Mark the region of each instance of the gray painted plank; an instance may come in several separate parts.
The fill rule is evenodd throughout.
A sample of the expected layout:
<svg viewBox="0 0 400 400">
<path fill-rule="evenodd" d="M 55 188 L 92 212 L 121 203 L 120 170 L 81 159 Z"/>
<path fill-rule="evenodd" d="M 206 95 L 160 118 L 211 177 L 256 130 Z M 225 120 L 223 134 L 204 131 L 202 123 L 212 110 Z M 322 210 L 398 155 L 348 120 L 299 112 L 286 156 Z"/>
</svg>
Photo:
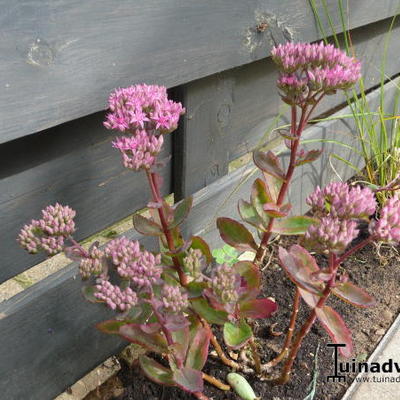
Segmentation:
<svg viewBox="0 0 400 400">
<path fill-rule="evenodd" d="M 279 111 L 283 112 L 281 123 L 287 121 L 288 107 L 281 102 L 276 87 L 277 72 L 275 66 L 269 58 L 254 63 L 195 81 L 184 85 L 183 94 L 183 101 L 188 111 L 183 118 L 182 133 L 177 137 L 174 145 L 176 154 L 175 165 L 182 178 L 174 181 L 174 192 L 180 198 L 190 195 L 223 176 L 227 172 L 229 162 L 250 151 L 257 145 L 271 126 Z M 384 52 L 384 44 L 391 19 L 352 30 L 352 39 L 357 55 L 363 62 L 363 75 L 366 89 L 373 87 L 380 82 L 380 65 Z M 400 34 L 400 19 L 395 25 L 392 33 L 386 65 L 386 76 L 392 76 L 400 72 L 400 42 L 398 38 Z M 345 101 L 344 93 L 326 97 L 318 108 L 316 113 L 322 113 Z"/>
<path fill-rule="evenodd" d="M 33 400 L 44 400 L 51 399 L 66 388 L 109 355 L 121 348 L 121 343 L 94 330 L 93 324 L 107 317 L 108 313 L 100 307 L 85 303 L 80 293 L 81 285 L 76 265 L 72 264 L 54 275 L 42 281 L 6 302 L 0 303 L 0 335 L 2 342 L 0 349 L 0 389 L 3 396 L 10 400 L 28 399 Z M 214 248 L 221 242 L 215 229 L 215 214 L 236 217 L 236 202 L 239 197 L 248 197 L 248 188 L 254 177 L 253 168 L 245 166 L 213 183 L 196 194 L 194 208 L 187 222 L 186 230 L 205 235 Z M 332 178 L 332 172 L 328 167 L 328 155 L 330 151 L 341 151 L 337 146 L 325 145 L 325 154 L 316 164 L 303 166 L 297 172 L 291 198 L 295 205 L 295 212 L 302 212 L 306 210 L 304 202 L 305 197 L 317 183 L 325 183 Z M 353 143 L 352 127 L 349 121 L 333 120 L 311 128 L 307 132 L 307 138 L 318 138 L 325 137 Z M 388 84 L 385 98 L 390 102 L 396 89 L 393 84 Z M 341 152 L 343 156 L 361 165 L 362 161 L 355 154 Z M 350 177 L 351 171 L 343 164 L 338 169 L 344 178 Z M 370 102 L 378 102 L 378 92 L 374 92 L 369 95 Z M 129 236 L 136 238 L 135 234 L 130 230 Z M 284 160 L 288 155 L 282 154 Z"/>
<path fill-rule="evenodd" d="M 292 38 L 308 41 L 317 40 L 318 34 L 308 0 L 245 0 L 233 2 L 229 0 L 149 0 L 144 3 L 138 0 L 111 1 L 107 0 L 31 0 L 1 0 L 0 85 L 0 107 L 1 111 L 0 141 L 5 142 L 104 109 L 109 91 L 116 87 L 144 81 L 173 86 L 263 58 L 268 54 L 274 41 L 279 42 Z M 398 0 L 351 0 L 350 28 L 360 26 L 395 15 Z M 335 27 L 340 30 L 337 2 L 328 2 Z M 269 27 L 263 32 L 258 32 L 256 27 L 265 22 Z"/>
<path fill-rule="evenodd" d="M 111 140 L 115 135 L 102 127 L 103 113 L 99 113 L 67 123 L 36 135 L 19 139 L 0 146 L 0 158 L 5 167 L 0 170 L 0 250 L 2 257 L 0 272 L 0 283 L 44 259 L 42 255 L 30 256 L 19 247 L 15 239 L 21 227 L 32 219 L 40 216 L 40 210 L 47 205 L 57 202 L 68 204 L 77 210 L 78 237 L 82 239 L 106 227 L 147 204 L 148 194 L 145 189 L 145 175 L 126 170 L 123 166 L 119 152 L 111 147 Z M 170 193 L 170 169 L 167 165 L 163 172 L 165 182 L 164 193 Z M 165 145 L 165 155 L 170 154 L 171 142 L 168 136 Z"/>
</svg>

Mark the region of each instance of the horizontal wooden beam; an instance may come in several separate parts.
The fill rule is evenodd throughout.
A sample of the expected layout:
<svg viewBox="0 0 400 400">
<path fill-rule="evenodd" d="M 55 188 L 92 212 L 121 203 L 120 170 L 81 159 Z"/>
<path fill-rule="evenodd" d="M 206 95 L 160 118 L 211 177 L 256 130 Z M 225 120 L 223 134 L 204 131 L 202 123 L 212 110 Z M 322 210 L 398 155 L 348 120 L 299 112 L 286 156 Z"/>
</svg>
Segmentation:
<svg viewBox="0 0 400 400">
<path fill-rule="evenodd" d="M 4 281 L 43 260 L 44 255 L 31 256 L 19 247 L 16 241 L 17 235 L 22 226 L 33 218 L 40 218 L 40 212 L 45 206 L 58 202 L 69 205 L 78 211 L 76 221 L 79 228 L 76 234 L 78 239 L 83 239 L 123 218 L 146 205 L 148 198 L 144 174 L 132 172 L 123 167 L 119 151 L 111 147 L 111 140 L 116 136 L 102 126 L 103 113 L 99 113 L 59 126 L 32 136 L 19 139 L 0 146 L 0 158 L 2 162 L 0 173 L 0 252 L 1 256 L 0 282 Z M 164 194 L 170 194 L 170 170 L 168 166 L 162 170 L 164 181 Z M 171 155 L 171 141 L 169 135 L 166 139 L 164 156 Z"/>
<path fill-rule="evenodd" d="M 40 282 L 9 300 L 0 304 L 0 335 L 2 342 L 0 349 L 0 385 L 2 396 L 7 399 L 50 400 L 111 354 L 121 348 L 121 342 L 96 331 L 93 324 L 111 315 L 101 306 L 86 303 L 82 297 L 80 279 L 77 275 L 77 265 L 73 264 Z M 253 166 L 244 166 L 210 185 L 196 194 L 194 207 L 186 224 L 185 232 L 201 234 L 216 248 L 221 242 L 215 227 L 215 216 L 224 216 L 237 217 L 236 204 L 238 198 L 247 198 L 252 180 L 257 176 Z M 308 164 L 297 170 L 290 197 L 294 205 L 294 213 L 306 212 L 305 198 L 317 184 L 325 184 L 335 176 L 329 166 L 329 153 L 335 152 L 361 167 L 363 161 L 357 154 L 334 143 L 319 143 L 312 144 L 312 148 L 321 147 L 325 150 L 323 157 L 313 164 Z M 339 140 L 350 145 L 356 145 L 357 141 L 353 133 L 354 127 L 351 119 L 335 119 L 307 129 L 306 137 L 310 138 Z M 385 96 L 388 105 L 392 104 L 400 80 L 386 85 Z M 337 165 L 337 170 L 345 180 L 352 175 L 352 171 L 345 164 Z M 375 91 L 370 94 L 368 98 L 371 104 L 379 104 L 379 92 Z M 281 152 L 282 161 L 287 161 L 287 152 Z M 152 247 L 152 243 L 147 238 L 142 244 Z M 130 231 L 127 236 L 137 238 L 136 232 Z M 349 113 L 349 109 L 343 109 L 337 116 Z"/>
<path fill-rule="evenodd" d="M 113 88 L 139 82 L 159 83 L 171 87 L 266 57 L 274 43 L 290 40 L 312 41 L 320 38 L 308 0 L 245 0 L 233 2 L 229 0 L 149 0 L 145 2 L 137 0 L 123 0 L 116 2 L 105 0 L 60 0 L 56 2 L 52 0 L 0 0 L 1 15 L 0 70 L 1 81 L 0 100 L 1 119 L 0 130 L 0 142 L 6 142 L 104 109 L 108 95 Z M 394 15 L 397 11 L 397 2 L 392 0 L 351 1 L 349 28 L 353 29 Z M 342 30 L 337 2 L 328 2 L 330 15 L 337 31 Z M 322 24 L 329 30 L 327 21 L 321 6 Z"/>
</svg>

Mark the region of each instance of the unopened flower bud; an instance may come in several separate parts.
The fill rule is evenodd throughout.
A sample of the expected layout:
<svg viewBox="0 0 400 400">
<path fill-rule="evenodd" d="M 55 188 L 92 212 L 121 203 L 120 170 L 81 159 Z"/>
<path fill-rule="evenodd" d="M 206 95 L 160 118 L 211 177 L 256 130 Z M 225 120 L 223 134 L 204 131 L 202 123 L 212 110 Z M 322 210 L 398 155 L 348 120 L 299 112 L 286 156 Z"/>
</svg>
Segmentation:
<svg viewBox="0 0 400 400">
<path fill-rule="evenodd" d="M 166 309 L 172 312 L 177 313 L 181 312 L 186 309 L 189 305 L 188 298 L 187 294 L 181 291 L 180 287 L 168 285 L 167 284 L 163 286 L 161 298 L 163 304 Z"/>
<path fill-rule="evenodd" d="M 203 261 L 203 253 L 200 251 L 202 250 L 190 248 L 188 251 L 188 255 L 183 259 L 185 269 L 192 277 L 196 279 L 200 277 Z"/>
<path fill-rule="evenodd" d="M 239 296 L 238 290 L 240 283 L 240 278 L 232 269 L 228 264 L 220 264 L 215 270 L 214 275 L 211 282 L 211 286 L 215 294 L 223 304 L 234 303 L 238 302 Z"/>
<path fill-rule="evenodd" d="M 87 279 L 93 275 L 98 275 L 102 273 L 103 269 L 103 258 L 105 254 L 102 250 L 95 246 L 94 246 L 88 251 L 88 256 L 81 259 L 79 269 L 81 275 L 83 279 Z"/>
<path fill-rule="evenodd" d="M 133 306 L 137 305 L 138 299 L 136 294 L 129 286 L 123 290 L 118 286 L 112 284 L 107 280 L 101 278 L 96 286 L 97 292 L 93 295 L 98 299 L 105 302 L 109 308 L 123 312 L 129 310 Z"/>
</svg>

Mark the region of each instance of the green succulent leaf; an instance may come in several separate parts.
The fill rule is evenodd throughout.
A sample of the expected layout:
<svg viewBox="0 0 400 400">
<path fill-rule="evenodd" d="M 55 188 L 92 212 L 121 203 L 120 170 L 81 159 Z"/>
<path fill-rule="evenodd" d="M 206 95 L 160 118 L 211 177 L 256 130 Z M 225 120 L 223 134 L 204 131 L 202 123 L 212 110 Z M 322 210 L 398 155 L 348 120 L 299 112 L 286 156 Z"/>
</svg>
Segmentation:
<svg viewBox="0 0 400 400">
<path fill-rule="evenodd" d="M 304 216 L 294 216 L 275 220 L 274 221 L 272 229 L 272 232 L 277 233 L 283 235 L 301 235 L 305 233 L 310 225 L 314 224 L 318 222 L 315 218 Z"/>
<path fill-rule="evenodd" d="M 224 323 L 223 332 L 224 340 L 227 346 L 236 349 L 238 349 L 245 345 L 252 336 L 253 335 L 251 327 L 247 323 L 243 317 L 241 320 L 236 323 L 228 322 Z"/>
<path fill-rule="evenodd" d="M 248 382 L 243 376 L 236 373 L 229 373 L 227 376 L 227 381 L 242 400 L 255 400 L 260 399 L 255 395 L 254 391 Z"/>
<path fill-rule="evenodd" d="M 343 356 L 347 358 L 351 356 L 353 351 L 353 348 L 351 336 L 351 332 L 350 331 L 339 314 L 329 306 L 324 306 L 321 308 L 315 308 L 318 319 L 322 325 L 333 341 L 335 343 L 342 343 L 347 345 L 344 347 L 340 347 L 339 351 Z"/>
<path fill-rule="evenodd" d="M 253 158 L 255 165 L 259 168 L 264 172 L 275 177 L 275 178 L 279 179 L 284 182 L 285 178 L 285 175 L 281 167 L 279 159 L 272 151 L 264 152 L 259 150 L 255 150 L 253 154 Z"/>
<path fill-rule="evenodd" d="M 312 162 L 318 159 L 322 153 L 322 150 L 311 150 L 307 152 L 303 155 L 304 156 L 299 157 L 295 164 L 295 166 L 299 166 L 304 164 Z"/>
<path fill-rule="evenodd" d="M 97 289 L 96 288 L 95 286 L 85 286 L 81 288 L 82 292 L 82 293 L 86 300 L 92 303 L 101 303 L 104 302 L 100 300 L 95 297 L 94 294 L 95 294 Z"/>
<path fill-rule="evenodd" d="M 372 307 L 376 304 L 376 300 L 365 291 L 357 286 L 350 282 L 346 282 L 337 285 L 332 291 L 336 296 L 349 303 L 359 307 L 365 308 Z"/>
<path fill-rule="evenodd" d="M 246 284 L 246 292 L 242 295 L 241 300 L 253 298 L 257 295 L 260 289 L 261 281 L 261 275 L 260 270 L 253 262 L 249 261 L 239 261 L 233 265 L 233 271 L 241 276 L 244 280 Z"/>
<path fill-rule="evenodd" d="M 228 313 L 224 311 L 220 310 L 216 310 L 210 306 L 206 299 L 202 298 L 196 298 L 190 300 L 193 308 L 196 312 L 208 322 L 212 324 L 223 325 L 228 321 Z"/>
<path fill-rule="evenodd" d="M 262 219 L 254 206 L 248 202 L 244 200 L 240 199 L 238 203 L 238 211 L 243 221 L 244 221 L 261 231 L 265 231 L 265 226 L 267 222 L 267 215 L 264 220 Z"/>
<path fill-rule="evenodd" d="M 203 380 L 201 371 L 186 366 L 182 368 L 174 370 L 173 374 L 173 378 L 177 386 L 186 391 L 190 393 L 198 392 L 202 392 L 204 388 Z"/>
<path fill-rule="evenodd" d="M 241 317 L 246 318 L 250 318 L 254 319 L 261 318 L 267 318 L 277 311 L 277 304 L 273 301 L 266 298 L 260 299 L 254 299 L 250 300 L 240 303 L 240 313 Z"/>
<path fill-rule="evenodd" d="M 323 287 L 322 283 L 315 280 L 312 276 L 316 264 L 311 255 L 307 256 L 308 252 L 300 246 L 295 245 L 291 247 L 289 252 L 282 247 L 279 247 L 279 252 L 278 252 L 280 264 L 294 284 L 303 289 L 308 291 L 313 294 L 321 295 Z"/>
<path fill-rule="evenodd" d="M 144 355 L 140 355 L 139 358 L 139 363 L 144 373 L 149 379 L 158 384 L 163 385 L 171 386 L 175 386 L 175 383 L 173 379 L 173 374 L 170 369 L 163 366 L 151 358 Z"/>
<path fill-rule="evenodd" d="M 201 251 L 206 260 L 207 264 L 210 264 L 212 261 L 212 255 L 209 246 L 205 240 L 198 236 L 193 236 L 191 239 L 191 244 L 190 248 L 197 249 Z"/>
<path fill-rule="evenodd" d="M 229 245 L 241 251 L 245 251 L 250 250 L 257 251 L 257 246 L 252 235 L 245 226 L 238 222 L 232 219 L 223 217 L 217 219 L 217 226 L 219 230 L 221 238 Z"/>
<path fill-rule="evenodd" d="M 161 226 L 159 225 L 155 222 L 150 219 L 146 218 L 139 214 L 135 214 L 133 217 L 133 225 L 136 230 L 137 231 L 142 234 L 146 236 L 161 236 L 163 233 Z"/>
<path fill-rule="evenodd" d="M 114 320 L 107 320 L 96 324 L 96 328 L 102 332 L 108 334 L 120 334 L 120 331 L 119 331 L 122 326 L 126 325 L 126 321 Z"/>
<path fill-rule="evenodd" d="M 266 185 L 266 190 L 268 194 L 268 195 L 272 200 L 272 202 L 276 203 L 278 198 L 279 194 L 282 184 L 282 180 L 275 177 L 264 172 L 263 173 L 264 181 Z"/>
<path fill-rule="evenodd" d="M 191 196 L 184 199 L 177 204 L 174 209 L 173 214 L 174 212 L 174 217 L 173 221 L 170 225 L 170 228 L 173 228 L 179 225 L 184 222 L 184 221 L 188 215 L 192 207 L 193 201 L 193 197 Z"/>
<path fill-rule="evenodd" d="M 251 192 L 251 203 L 263 221 L 269 221 L 265 214 L 264 205 L 269 203 L 273 203 L 273 199 L 269 196 L 267 191 L 265 182 L 259 178 L 254 181 Z"/>
<path fill-rule="evenodd" d="M 212 252 L 213 257 L 215 258 L 218 264 L 222 264 L 225 263 L 229 265 L 232 265 L 239 260 L 238 259 L 239 254 L 237 250 L 231 246 L 230 246 L 226 244 L 221 248 L 214 249 Z"/>
<path fill-rule="evenodd" d="M 186 360 L 185 364 L 186 366 L 200 371 L 204 366 L 206 362 L 208 355 L 209 346 L 211 335 L 210 330 L 200 325 L 196 330 L 196 331 L 192 333 Z"/>
</svg>

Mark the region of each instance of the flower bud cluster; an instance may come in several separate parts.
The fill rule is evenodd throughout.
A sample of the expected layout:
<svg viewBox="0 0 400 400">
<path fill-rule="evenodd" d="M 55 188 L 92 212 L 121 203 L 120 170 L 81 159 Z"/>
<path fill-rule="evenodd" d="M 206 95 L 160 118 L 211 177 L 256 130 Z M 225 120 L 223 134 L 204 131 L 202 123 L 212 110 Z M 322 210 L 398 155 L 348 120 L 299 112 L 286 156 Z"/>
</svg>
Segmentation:
<svg viewBox="0 0 400 400">
<path fill-rule="evenodd" d="M 389 199 L 382 208 L 380 212 L 380 218 L 376 221 L 372 221 L 369 228 L 370 234 L 377 240 L 392 243 L 400 243 L 400 199 L 396 196 Z"/>
<path fill-rule="evenodd" d="M 112 262 L 117 268 L 118 274 L 123 278 L 129 279 L 135 284 L 140 287 L 146 286 L 150 286 L 158 281 L 162 272 L 161 265 L 161 255 L 155 255 L 145 250 L 141 250 L 139 242 L 130 240 L 125 237 L 121 237 L 113 240 L 106 246 L 105 251 L 106 256 L 111 258 Z"/>
<path fill-rule="evenodd" d="M 162 289 L 161 300 L 165 308 L 170 311 L 175 313 L 179 313 L 186 309 L 189 305 L 188 296 L 186 293 L 183 293 L 179 286 L 173 286 L 165 284 Z"/>
<path fill-rule="evenodd" d="M 119 286 L 115 285 L 104 279 L 100 279 L 98 284 L 95 286 L 97 290 L 94 294 L 95 297 L 100 300 L 105 302 L 110 308 L 114 310 L 118 310 L 123 312 L 129 310 L 133 306 L 134 306 L 138 303 L 138 299 L 136 293 L 129 287 L 122 290 Z"/>
<path fill-rule="evenodd" d="M 279 88 L 283 93 L 283 99 L 290 104 L 302 105 L 306 102 L 311 102 L 315 100 L 311 98 L 311 93 L 323 92 L 327 94 L 333 93 L 340 89 L 344 90 L 348 89 L 357 82 L 361 75 L 361 66 L 359 62 L 353 58 L 348 56 L 342 51 L 330 44 L 326 45 L 323 42 L 314 44 L 304 43 L 292 43 L 290 42 L 273 48 L 271 53 L 273 61 L 278 65 L 281 73 L 277 83 Z"/>
<path fill-rule="evenodd" d="M 133 133 L 137 130 L 145 130 L 148 132 L 158 131 L 162 133 L 170 132 L 176 129 L 179 118 L 185 111 L 181 104 L 168 99 L 167 89 L 163 86 L 139 84 L 130 87 L 117 89 L 111 93 L 108 102 L 110 112 L 107 116 L 104 124 L 106 128 L 119 130 L 123 132 L 127 131 Z"/>
<path fill-rule="evenodd" d="M 105 254 L 102 250 L 95 246 L 93 246 L 89 251 L 87 256 L 82 258 L 79 267 L 80 273 L 83 279 L 87 279 L 94 275 L 100 275 L 103 271 L 103 259 Z"/>
<path fill-rule="evenodd" d="M 38 220 L 32 220 L 30 224 L 25 225 L 18 236 L 17 240 L 23 248 L 24 248 L 30 253 L 36 253 L 41 250 L 45 250 L 48 254 L 53 255 L 63 250 L 64 244 L 64 239 L 70 235 L 75 231 L 75 226 L 74 219 L 76 212 L 67 206 L 63 206 L 57 203 L 53 206 L 49 206 L 42 210 L 42 218 Z"/>
<path fill-rule="evenodd" d="M 235 303 L 239 300 L 239 295 L 238 291 L 240 283 L 240 278 L 238 274 L 234 273 L 231 267 L 227 264 L 220 264 L 215 270 L 214 275 L 211 282 L 211 286 L 214 293 L 223 304 Z"/>
<path fill-rule="evenodd" d="M 155 164 L 157 155 L 160 153 L 163 143 L 163 136 L 157 136 L 149 134 L 144 130 L 140 130 L 133 136 L 128 136 L 118 137 L 113 143 L 113 147 L 118 149 L 122 154 L 124 167 L 137 171 L 142 168 L 149 169 Z"/>
<path fill-rule="evenodd" d="M 371 216 L 376 211 L 377 203 L 374 194 L 370 188 L 363 188 L 359 186 L 351 187 L 346 183 L 338 182 L 332 182 L 326 186 L 322 191 L 319 186 L 318 186 L 312 194 L 308 197 L 306 201 L 314 210 L 340 218 L 349 219 L 356 218 L 365 218 Z"/>
<path fill-rule="evenodd" d="M 354 239 L 358 236 L 359 232 L 356 221 L 347 219 L 342 219 L 329 215 L 320 219 L 319 225 L 310 225 L 304 236 L 306 245 L 307 245 L 318 251 L 324 252 L 328 250 L 334 253 L 342 253 L 352 241 Z"/>
<path fill-rule="evenodd" d="M 183 259 L 184 266 L 186 270 L 192 277 L 196 279 L 200 277 L 203 264 L 203 255 L 201 251 L 202 250 L 190 248 L 188 251 L 188 255 Z"/>
</svg>

